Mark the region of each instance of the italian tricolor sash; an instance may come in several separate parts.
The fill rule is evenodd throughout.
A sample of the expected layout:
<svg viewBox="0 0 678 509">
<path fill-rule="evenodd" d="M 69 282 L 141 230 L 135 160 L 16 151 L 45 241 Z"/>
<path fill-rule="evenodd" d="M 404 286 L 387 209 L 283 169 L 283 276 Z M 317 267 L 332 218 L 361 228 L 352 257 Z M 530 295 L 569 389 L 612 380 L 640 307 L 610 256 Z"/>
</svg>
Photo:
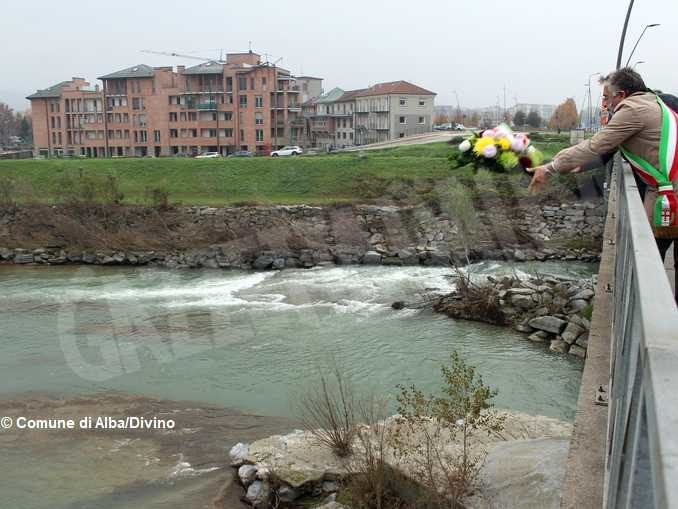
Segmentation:
<svg viewBox="0 0 678 509">
<path fill-rule="evenodd" d="M 658 194 L 653 213 L 652 224 L 657 227 L 678 225 L 678 200 L 671 184 L 678 176 L 678 115 L 674 112 L 657 96 L 656 98 L 662 112 L 662 124 L 660 137 L 659 158 L 659 169 L 654 167 L 646 161 L 621 147 L 622 154 L 643 181 L 649 185 L 657 187 Z"/>
</svg>

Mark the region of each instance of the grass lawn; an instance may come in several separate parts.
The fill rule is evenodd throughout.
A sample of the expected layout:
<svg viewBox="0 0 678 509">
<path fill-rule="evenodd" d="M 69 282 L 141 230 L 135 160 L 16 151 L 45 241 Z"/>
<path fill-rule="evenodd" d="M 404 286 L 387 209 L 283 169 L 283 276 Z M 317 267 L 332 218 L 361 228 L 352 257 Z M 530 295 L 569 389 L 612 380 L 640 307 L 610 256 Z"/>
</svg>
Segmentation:
<svg viewBox="0 0 678 509">
<path fill-rule="evenodd" d="M 454 148 L 443 142 L 372 151 L 296 157 L 270 158 L 265 157 L 205 159 L 158 158 L 12 160 L 0 161 L 0 200 L 24 203 L 61 203 L 80 190 L 87 181 L 96 190 L 94 199 L 105 202 L 104 193 L 108 176 L 114 176 L 126 204 L 149 203 L 149 190 L 157 189 L 167 193 L 170 202 L 186 205 L 230 205 L 242 203 L 275 204 L 317 204 L 386 201 L 416 202 L 424 199 L 453 176 L 468 184 L 474 179 L 477 192 L 497 193 L 497 182 L 511 183 L 519 195 L 526 194 L 526 176 L 521 173 L 496 175 L 481 171 L 475 176 L 470 168 L 451 169 L 447 157 Z M 563 140 L 534 143 L 549 157 L 568 144 Z"/>
</svg>

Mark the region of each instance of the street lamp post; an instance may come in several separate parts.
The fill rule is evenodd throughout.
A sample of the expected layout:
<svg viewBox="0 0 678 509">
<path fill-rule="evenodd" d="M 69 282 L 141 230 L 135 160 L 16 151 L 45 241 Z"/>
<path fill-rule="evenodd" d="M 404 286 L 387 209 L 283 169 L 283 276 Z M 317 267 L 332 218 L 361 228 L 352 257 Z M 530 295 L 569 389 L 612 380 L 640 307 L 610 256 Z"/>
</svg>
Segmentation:
<svg viewBox="0 0 678 509">
<path fill-rule="evenodd" d="M 591 130 L 592 122 L 592 108 L 591 85 L 591 77 L 602 74 L 599 72 L 589 74 L 587 86 L 588 90 L 588 129 Z"/>
<path fill-rule="evenodd" d="M 660 26 L 660 24 L 656 23 L 652 24 L 646 25 L 641 33 L 634 46 L 631 53 L 628 58 L 626 64 L 627 68 L 635 51 L 646 30 L 649 28 Z"/>
<path fill-rule="evenodd" d="M 625 39 L 627 29 L 634 2 L 634 0 L 630 0 L 629 6 L 627 12 L 620 40 L 616 66 L 616 69 L 620 69 Z"/>
</svg>

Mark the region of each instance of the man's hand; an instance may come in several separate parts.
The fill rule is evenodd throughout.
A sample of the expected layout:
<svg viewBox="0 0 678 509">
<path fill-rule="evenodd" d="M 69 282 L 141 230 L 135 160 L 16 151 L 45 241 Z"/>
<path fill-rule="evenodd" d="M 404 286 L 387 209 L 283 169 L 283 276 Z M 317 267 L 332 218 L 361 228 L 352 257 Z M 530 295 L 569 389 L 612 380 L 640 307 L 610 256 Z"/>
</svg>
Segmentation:
<svg viewBox="0 0 678 509">
<path fill-rule="evenodd" d="M 546 168 L 546 166 L 539 166 L 527 170 L 528 172 L 533 174 L 533 176 L 528 189 L 530 193 L 535 194 L 539 192 L 543 188 L 547 185 L 548 181 L 549 173 Z"/>
</svg>

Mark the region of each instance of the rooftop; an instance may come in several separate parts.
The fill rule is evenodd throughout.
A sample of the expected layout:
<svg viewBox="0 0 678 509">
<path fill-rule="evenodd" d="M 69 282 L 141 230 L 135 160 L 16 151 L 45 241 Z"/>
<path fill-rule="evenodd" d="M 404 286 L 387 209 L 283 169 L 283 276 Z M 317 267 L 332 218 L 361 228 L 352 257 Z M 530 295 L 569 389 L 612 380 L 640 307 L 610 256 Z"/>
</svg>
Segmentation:
<svg viewBox="0 0 678 509">
<path fill-rule="evenodd" d="M 52 98 L 59 98 L 61 95 L 62 89 L 67 86 L 72 82 L 70 81 L 64 81 L 52 86 L 45 89 L 39 90 L 35 93 L 28 96 L 27 99 Z"/>
<path fill-rule="evenodd" d="M 363 92 L 364 92 L 368 89 L 356 89 L 358 90 L 346 91 L 338 100 L 337 98 L 336 102 L 346 102 L 351 101 L 353 100 Z"/>
<path fill-rule="evenodd" d="M 317 98 L 316 103 L 322 104 L 323 103 L 329 103 L 337 101 L 341 97 L 346 93 L 340 88 L 336 87 Z"/>
<path fill-rule="evenodd" d="M 208 61 L 192 67 L 186 68 L 183 72 L 184 75 L 196 75 L 215 74 L 219 74 L 223 73 L 224 65 L 221 63 L 214 61 Z"/>
<path fill-rule="evenodd" d="M 398 81 L 379 83 L 372 86 L 356 95 L 355 97 L 364 97 L 395 94 L 404 95 L 436 95 L 435 93 L 413 84 L 403 80 Z"/>
<path fill-rule="evenodd" d="M 97 79 L 114 79 L 137 78 L 151 78 L 155 75 L 153 67 L 143 64 L 138 65 L 112 73 L 107 75 L 101 76 Z"/>
</svg>

